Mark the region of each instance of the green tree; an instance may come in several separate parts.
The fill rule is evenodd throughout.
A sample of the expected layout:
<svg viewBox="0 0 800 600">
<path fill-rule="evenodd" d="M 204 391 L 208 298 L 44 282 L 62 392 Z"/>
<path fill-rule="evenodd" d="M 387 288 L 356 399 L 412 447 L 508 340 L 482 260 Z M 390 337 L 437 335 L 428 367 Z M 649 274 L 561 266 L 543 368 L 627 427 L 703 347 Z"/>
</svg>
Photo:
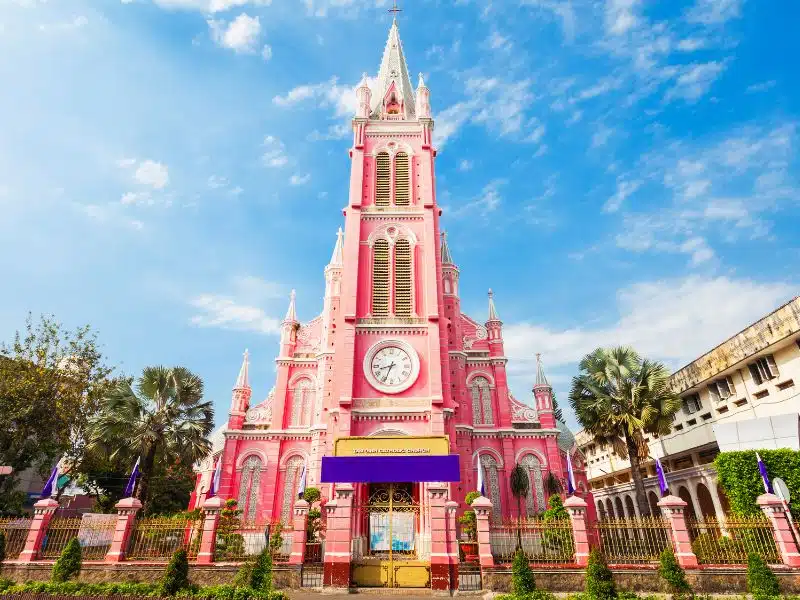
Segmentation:
<svg viewBox="0 0 800 600">
<path fill-rule="evenodd" d="M 593 600 L 613 600 L 618 596 L 611 572 L 606 561 L 605 557 L 599 549 L 595 548 L 590 551 L 586 572 L 585 583 L 585 589 L 587 596 Z"/>
<path fill-rule="evenodd" d="M 462 533 L 466 535 L 468 541 L 473 542 L 477 540 L 477 522 L 474 510 L 468 508 L 458 520 L 462 528 Z M 468 493 L 465 498 L 465 502 L 468 506 L 471 505 L 474 500 L 480 497 L 480 493 L 476 491 Z"/>
<path fill-rule="evenodd" d="M 672 548 L 665 548 L 660 555 L 659 574 L 667 584 L 674 600 L 680 600 L 694 597 L 686 577 L 685 572 L 678 562 Z"/>
<path fill-rule="evenodd" d="M 552 404 L 553 412 L 554 416 L 557 421 L 565 422 L 562 410 L 559 406 L 558 402 L 557 402 L 555 390 L 551 392 L 552 400 Z"/>
<path fill-rule="evenodd" d="M 512 565 L 512 594 L 518 598 L 523 598 L 534 592 L 536 589 L 534 574 L 530 566 L 529 561 L 522 549 L 518 549 L 515 554 Z"/>
<path fill-rule="evenodd" d="M 189 587 L 189 566 L 187 553 L 185 549 L 180 549 L 174 552 L 162 576 L 159 587 L 159 594 L 163 596 L 172 596 L 180 591 Z"/>
<path fill-rule="evenodd" d="M 271 548 L 265 548 L 258 556 L 250 574 L 250 587 L 254 590 L 266 593 L 270 592 L 272 588 L 272 572 L 273 564 Z"/>
<path fill-rule="evenodd" d="M 778 581 L 776 576 L 759 555 L 751 552 L 748 556 L 747 581 L 747 590 L 753 596 L 754 600 L 767 600 L 780 597 L 780 591 Z"/>
<path fill-rule="evenodd" d="M 527 471 L 522 465 L 516 464 L 512 470 L 510 476 L 510 487 L 512 495 L 517 499 L 518 509 L 517 544 L 518 549 L 522 549 L 521 525 L 519 522 L 522 516 L 522 499 L 528 496 L 530 489 L 530 483 Z"/>
<path fill-rule="evenodd" d="M 610 443 L 618 456 L 629 459 L 639 513 L 647 517 L 651 513 L 640 469 L 641 460 L 650 454 L 645 434 L 659 436 L 668 434 L 671 430 L 674 416 L 681 407 L 681 399 L 670 387 L 668 370 L 663 364 L 642 358 L 630 347 L 597 348 L 583 358 L 579 366 L 580 373 L 573 378 L 570 396 L 570 403 L 580 424 L 599 443 Z"/>
<path fill-rule="evenodd" d="M 17 512 L 25 495 L 16 492 L 18 474 L 32 467 L 45 476 L 60 458 L 65 458 L 62 464 L 70 473 L 81 466 L 87 448 L 88 426 L 111 382 L 109 378 L 113 370 L 106 365 L 93 330 L 88 325 L 69 332 L 51 316 L 42 316 L 37 324 L 29 314 L 24 331 L 17 331 L 10 344 L 0 344 L 0 430 L 0 464 L 13 467 L 14 474 L 0 478 L 0 511 Z"/>
<path fill-rule="evenodd" d="M 213 409 L 211 403 L 203 401 L 203 381 L 196 375 L 184 367 L 151 366 L 144 369 L 134 388 L 128 380 L 120 382 L 103 399 L 100 413 L 92 422 L 91 447 L 113 446 L 112 457 L 118 453 L 142 456 L 141 475 L 135 495 L 145 505 L 149 503 L 156 459 L 160 454 L 180 458 L 182 463 L 190 465 L 208 454 L 211 447 L 208 437 L 213 427 Z"/>
<path fill-rule="evenodd" d="M 82 560 L 80 543 L 77 538 L 73 538 L 67 544 L 54 564 L 51 575 L 51 581 L 56 582 L 65 582 L 78 575 L 81 569 Z"/>
</svg>

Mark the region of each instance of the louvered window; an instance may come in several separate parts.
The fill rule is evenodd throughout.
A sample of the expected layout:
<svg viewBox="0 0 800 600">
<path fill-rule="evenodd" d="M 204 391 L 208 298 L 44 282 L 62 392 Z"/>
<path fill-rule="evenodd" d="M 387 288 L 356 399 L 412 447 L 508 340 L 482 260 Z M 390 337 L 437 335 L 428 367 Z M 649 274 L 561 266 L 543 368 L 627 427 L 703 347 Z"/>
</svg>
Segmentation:
<svg viewBox="0 0 800 600">
<path fill-rule="evenodd" d="M 384 239 L 380 239 L 375 242 L 373 249 L 373 278 L 372 313 L 374 316 L 383 317 L 388 316 L 389 308 L 389 246 L 388 241 Z"/>
<path fill-rule="evenodd" d="M 702 409 L 702 403 L 698 394 L 694 393 L 696 394 L 691 394 L 683 398 L 683 410 L 686 415 L 690 415 Z"/>
<path fill-rule="evenodd" d="M 395 159 L 395 204 L 398 206 L 407 206 L 410 204 L 409 183 L 409 157 L 405 152 L 399 152 Z"/>
<path fill-rule="evenodd" d="M 310 415 L 312 407 L 313 389 L 311 381 L 307 379 L 300 379 L 295 385 L 292 395 L 292 407 L 291 412 L 290 425 L 294 427 L 307 427 L 310 423 Z"/>
<path fill-rule="evenodd" d="M 376 197 L 375 202 L 376 206 L 386 207 L 390 206 L 390 158 L 388 153 L 383 152 L 378 154 L 376 164 L 377 168 L 376 185 Z"/>
<path fill-rule="evenodd" d="M 727 377 L 715 381 L 708 385 L 709 394 L 712 400 L 715 401 L 725 400 L 735 394 L 735 387 L 731 377 Z"/>
<path fill-rule="evenodd" d="M 409 317 L 412 313 L 412 278 L 411 273 L 412 269 L 411 248 L 408 240 L 402 239 L 395 244 L 395 315 Z"/>
<path fill-rule="evenodd" d="M 777 365 L 774 359 L 773 355 L 767 355 L 758 359 L 754 362 L 748 365 L 751 374 L 757 385 L 760 385 L 764 382 L 778 377 L 779 375 Z"/>
</svg>

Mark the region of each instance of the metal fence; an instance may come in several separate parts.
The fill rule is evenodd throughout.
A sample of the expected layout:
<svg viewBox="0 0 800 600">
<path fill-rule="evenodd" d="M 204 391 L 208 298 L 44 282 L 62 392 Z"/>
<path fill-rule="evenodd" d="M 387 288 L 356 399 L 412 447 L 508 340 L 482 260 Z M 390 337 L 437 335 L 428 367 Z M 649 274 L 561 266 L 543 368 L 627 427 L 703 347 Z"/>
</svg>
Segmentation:
<svg viewBox="0 0 800 600">
<path fill-rule="evenodd" d="M 666 519 L 655 517 L 636 517 L 638 518 L 612 519 L 595 522 L 592 526 L 590 539 L 601 548 L 606 558 L 609 563 L 634 564 L 657 562 L 664 548 L 672 548 L 671 527 Z"/>
<path fill-rule="evenodd" d="M 126 559 L 131 560 L 145 560 L 164 561 L 169 559 L 176 550 L 185 549 L 190 559 L 196 558 L 200 544 L 202 533 L 202 522 L 188 519 L 164 518 L 143 518 L 136 521 L 130 537 Z"/>
<path fill-rule="evenodd" d="M 101 515 L 87 514 L 82 517 L 55 517 L 49 522 L 40 552 L 40 557 L 44 559 L 57 559 L 69 542 L 74 539 L 78 539 L 81 547 L 81 556 L 83 560 L 104 560 L 112 542 L 117 520 L 116 515 Z"/>
<path fill-rule="evenodd" d="M 700 564 L 746 564 L 749 553 L 759 554 L 767 563 L 781 563 L 781 558 L 774 539 L 773 529 L 768 519 L 764 515 L 750 516 L 728 515 L 723 522 L 711 517 L 688 522 L 689 533 L 692 540 L 692 548 Z"/>
<path fill-rule="evenodd" d="M 482 588 L 482 579 L 481 570 L 478 553 L 478 546 L 477 542 L 459 542 L 458 591 L 480 591 Z"/>
<path fill-rule="evenodd" d="M 526 519 L 520 521 L 501 524 L 492 524 L 490 530 L 490 538 L 492 553 L 495 561 L 504 563 L 511 562 L 516 552 L 521 549 L 531 564 L 551 565 L 556 564 L 574 564 L 574 544 L 572 527 L 570 519 L 562 519 L 546 521 L 542 519 Z"/>
<path fill-rule="evenodd" d="M 32 520 L 25 518 L 0 518 L 0 531 L 2 531 L 6 540 L 6 546 L 5 551 L 7 559 L 17 559 L 25 546 L 25 544 Z"/>
</svg>

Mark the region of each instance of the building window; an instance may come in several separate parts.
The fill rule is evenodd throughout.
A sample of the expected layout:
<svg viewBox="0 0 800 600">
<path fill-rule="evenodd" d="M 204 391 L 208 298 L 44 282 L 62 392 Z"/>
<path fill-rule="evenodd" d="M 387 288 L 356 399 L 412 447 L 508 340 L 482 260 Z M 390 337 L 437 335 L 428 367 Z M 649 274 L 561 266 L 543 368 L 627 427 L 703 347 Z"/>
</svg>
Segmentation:
<svg viewBox="0 0 800 600">
<path fill-rule="evenodd" d="M 753 378 L 757 385 L 760 385 L 766 381 L 776 378 L 779 376 L 778 368 L 773 355 L 766 355 L 749 364 L 748 367 Z"/>
<path fill-rule="evenodd" d="M 242 512 L 242 520 L 247 523 L 254 523 L 256 518 L 256 513 L 258 501 L 260 494 L 260 477 L 263 464 L 260 458 L 256 456 L 250 456 L 245 461 L 243 465 L 239 488 L 238 507 Z"/>
<path fill-rule="evenodd" d="M 381 207 L 388 207 L 390 204 L 390 190 L 391 186 L 390 165 L 390 159 L 389 154 L 385 152 L 378 153 L 376 164 L 376 190 L 375 205 Z"/>
<path fill-rule="evenodd" d="M 696 394 L 691 394 L 683 398 L 683 410 L 685 414 L 689 415 L 699 411 L 702 407 L 702 403 L 698 394 L 694 393 Z"/>
<path fill-rule="evenodd" d="M 411 247 L 409 241 L 405 239 L 399 239 L 395 245 L 395 269 L 394 273 L 395 285 L 395 315 L 409 317 L 412 313 L 412 268 Z"/>
<path fill-rule="evenodd" d="M 480 458 L 480 462 L 483 469 L 483 473 L 486 491 L 492 504 L 492 512 L 493 520 L 499 521 L 502 515 L 498 468 L 497 462 L 493 456 L 489 454 L 482 454 Z"/>
<path fill-rule="evenodd" d="M 522 466 L 526 469 L 529 479 L 529 492 L 526 498 L 526 514 L 530 517 L 542 512 L 545 508 L 544 492 L 541 463 L 537 457 L 532 454 L 527 454 L 521 461 Z"/>
<path fill-rule="evenodd" d="M 395 204 L 398 206 L 407 206 L 410 204 L 409 183 L 409 156 L 404 152 L 399 152 L 395 158 Z"/>
<path fill-rule="evenodd" d="M 310 424 L 310 418 L 313 401 L 313 389 L 312 382 L 308 379 L 304 378 L 297 381 L 292 392 L 292 401 L 290 422 L 290 426 L 297 427 L 308 427 Z"/>
<path fill-rule="evenodd" d="M 389 308 L 389 244 L 387 239 L 379 239 L 374 243 L 373 252 L 373 271 L 372 284 L 373 288 L 372 309 L 373 316 L 383 317 L 388 316 Z"/>
<path fill-rule="evenodd" d="M 726 378 L 718 379 L 707 386 L 711 399 L 715 401 L 725 400 L 735 394 L 735 387 L 731 377 L 724 377 Z"/>
<path fill-rule="evenodd" d="M 493 424 L 493 417 L 491 397 L 491 391 L 488 380 L 484 377 L 478 376 L 473 379 L 471 383 L 471 388 L 473 412 L 473 425 L 489 425 Z"/>
<path fill-rule="evenodd" d="M 299 479 L 302 473 L 302 469 L 304 462 L 303 458 L 299 456 L 293 456 L 286 462 L 285 483 L 283 493 L 283 502 L 281 512 L 281 524 L 285 526 L 291 526 L 291 518 L 294 502 L 298 495 L 298 491 L 300 482 Z"/>
</svg>

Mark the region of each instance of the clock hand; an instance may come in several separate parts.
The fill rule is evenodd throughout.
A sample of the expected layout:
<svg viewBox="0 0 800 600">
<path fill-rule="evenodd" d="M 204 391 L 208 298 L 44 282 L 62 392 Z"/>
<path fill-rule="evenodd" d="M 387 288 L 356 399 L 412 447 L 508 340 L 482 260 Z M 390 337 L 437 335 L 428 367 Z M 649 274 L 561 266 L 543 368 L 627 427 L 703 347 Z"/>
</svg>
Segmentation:
<svg viewBox="0 0 800 600">
<path fill-rule="evenodd" d="M 384 383 L 387 381 L 389 374 L 391 370 L 395 365 L 395 363 L 391 363 L 388 367 L 388 369 L 382 381 Z"/>
</svg>

